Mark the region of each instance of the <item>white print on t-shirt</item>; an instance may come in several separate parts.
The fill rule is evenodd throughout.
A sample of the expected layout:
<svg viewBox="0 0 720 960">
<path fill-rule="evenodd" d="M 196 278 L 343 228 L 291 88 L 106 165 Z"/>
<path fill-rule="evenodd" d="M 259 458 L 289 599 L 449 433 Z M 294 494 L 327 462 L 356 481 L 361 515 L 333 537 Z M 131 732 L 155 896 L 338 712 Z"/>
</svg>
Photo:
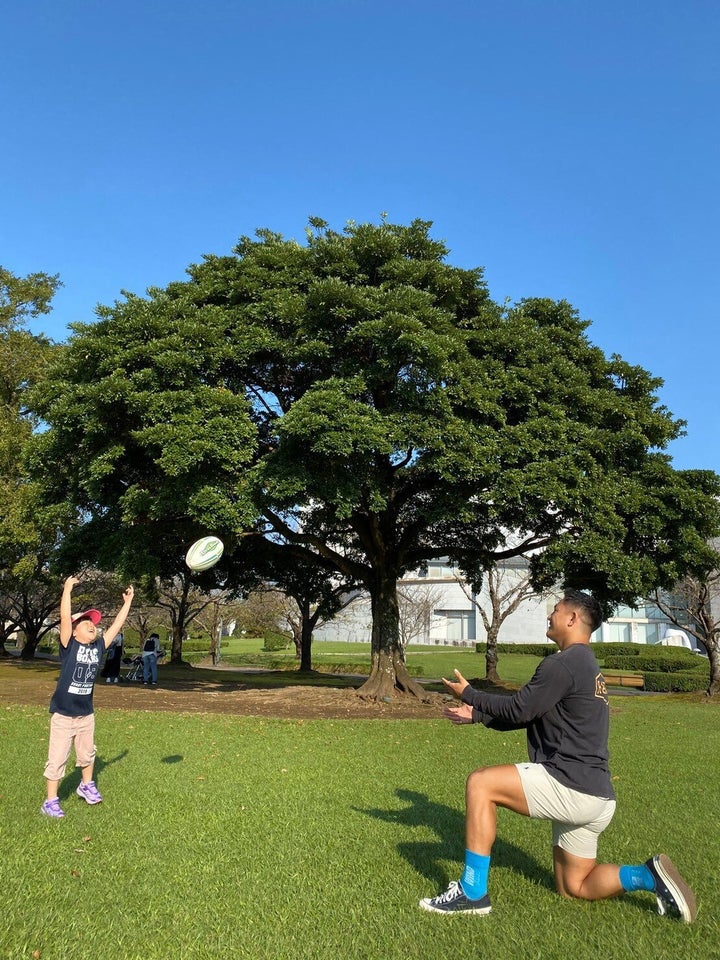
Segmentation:
<svg viewBox="0 0 720 960">
<path fill-rule="evenodd" d="M 69 694 L 89 695 L 92 691 L 99 663 L 99 652 L 96 646 L 79 645 L 77 649 L 76 664 L 72 680 L 68 689 Z"/>
</svg>

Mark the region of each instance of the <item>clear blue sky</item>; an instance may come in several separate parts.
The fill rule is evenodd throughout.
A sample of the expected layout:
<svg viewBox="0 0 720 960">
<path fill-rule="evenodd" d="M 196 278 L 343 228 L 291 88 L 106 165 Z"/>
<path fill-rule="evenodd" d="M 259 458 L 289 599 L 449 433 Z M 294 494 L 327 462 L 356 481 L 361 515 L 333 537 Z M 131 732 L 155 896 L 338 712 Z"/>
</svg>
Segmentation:
<svg viewBox="0 0 720 960">
<path fill-rule="evenodd" d="M 239 237 L 263 226 L 302 240 L 308 216 L 321 216 L 338 230 L 348 221 L 429 219 L 450 248 L 449 263 L 482 267 L 495 300 L 540 296 L 568 299 L 591 324 L 592 341 L 665 379 L 660 400 L 687 423 L 687 435 L 670 448 L 676 466 L 720 470 L 718 391 L 720 275 L 720 6 L 716 0 L 281 0 L 125 0 L 121 3 L 29 0 L 4 6 L 0 91 L 2 106 L 0 264 L 16 273 L 58 272 L 64 284 L 51 315 L 32 327 L 62 341 L 69 322 L 93 320 L 95 306 L 175 280 L 205 253 L 227 254 Z"/>
</svg>

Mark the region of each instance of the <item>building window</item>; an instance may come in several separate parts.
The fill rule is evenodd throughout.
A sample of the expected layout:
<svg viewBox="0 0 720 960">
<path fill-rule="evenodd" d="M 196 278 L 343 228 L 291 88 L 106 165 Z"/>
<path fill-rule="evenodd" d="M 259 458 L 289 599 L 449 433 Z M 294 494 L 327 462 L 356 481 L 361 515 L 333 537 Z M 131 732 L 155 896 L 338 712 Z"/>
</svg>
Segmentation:
<svg viewBox="0 0 720 960">
<path fill-rule="evenodd" d="M 475 610 L 462 610 L 458 611 L 448 610 L 435 610 L 435 616 L 446 618 L 446 639 L 451 642 L 461 640 L 465 641 L 470 640 L 475 640 Z"/>
<path fill-rule="evenodd" d="M 427 579 L 453 579 L 458 575 L 458 571 L 456 567 L 449 565 L 447 561 L 439 560 L 435 560 L 427 562 Z"/>
</svg>

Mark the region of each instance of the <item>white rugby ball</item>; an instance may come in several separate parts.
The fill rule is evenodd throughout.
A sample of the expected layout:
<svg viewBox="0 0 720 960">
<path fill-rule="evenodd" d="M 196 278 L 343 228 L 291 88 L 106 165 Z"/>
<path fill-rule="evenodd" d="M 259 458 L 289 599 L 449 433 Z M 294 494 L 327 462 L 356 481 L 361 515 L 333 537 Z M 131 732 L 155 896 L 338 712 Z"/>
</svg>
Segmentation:
<svg viewBox="0 0 720 960">
<path fill-rule="evenodd" d="M 193 543 L 187 552 L 185 560 L 186 564 L 192 571 L 203 571 L 209 569 L 216 564 L 223 554 L 224 549 L 224 545 L 220 539 L 215 536 L 206 536 Z"/>
</svg>

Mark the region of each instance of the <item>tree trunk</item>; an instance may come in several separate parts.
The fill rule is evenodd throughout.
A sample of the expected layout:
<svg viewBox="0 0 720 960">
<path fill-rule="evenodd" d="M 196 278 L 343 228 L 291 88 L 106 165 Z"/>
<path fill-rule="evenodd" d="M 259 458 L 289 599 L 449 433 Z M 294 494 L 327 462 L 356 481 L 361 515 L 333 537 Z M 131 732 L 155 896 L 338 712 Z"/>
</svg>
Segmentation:
<svg viewBox="0 0 720 960">
<path fill-rule="evenodd" d="M 23 660 L 33 660 L 39 641 L 39 637 L 33 634 L 26 629 L 25 634 L 26 640 L 19 657 Z"/>
<path fill-rule="evenodd" d="M 712 697 L 716 694 L 720 693 L 720 636 L 715 636 L 704 641 L 708 653 L 710 668 L 710 679 L 709 686 L 707 690 L 707 696 Z"/>
<path fill-rule="evenodd" d="M 487 633 L 486 658 L 486 679 L 493 683 L 497 683 L 500 679 L 497 670 L 498 657 L 497 648 L 497 643 L 498 629 L 493 623 Z"/>
<path fill-rule="evenodd" d="M 383 578 L 371 592 L 372 619 L 371 664 L 371 671 L 367 681 L 359 688 L 358 695 L 364 699 L 387 700 L 401 693 L 411 694 L 421 699 L 426 695 L 422 686 L 410 677 L 403 659 L 399 636 L 399 610 L 397 596 L 397 579 L 394 575 Z"/>
<path fill-rule="evenodd" d="M 312 669 L 312 639 L 314 623 L 312 619 L 303 615 L 301 625 L 300 662 L 299 668 L 301 672 L 310 672 Z"/>
<path fill-rule="evenodd" d="M 175 609 L 171 609 L 172 637 L 171 657 L 169 661 L 173 664 L 182 664 L 182 646 L 185 632 L 188 609 L 188 598 L 190 587 L 190 582 L 188 578 L 185 578 L 179 600 Z"/>
</svg>

